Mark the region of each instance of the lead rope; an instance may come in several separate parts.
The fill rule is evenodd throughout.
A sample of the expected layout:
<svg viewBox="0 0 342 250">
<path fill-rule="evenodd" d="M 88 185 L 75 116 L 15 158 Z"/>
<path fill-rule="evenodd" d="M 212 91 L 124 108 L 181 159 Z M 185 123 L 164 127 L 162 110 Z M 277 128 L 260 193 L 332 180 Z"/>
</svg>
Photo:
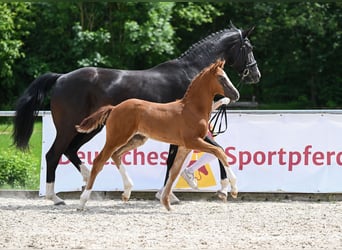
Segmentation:
<svg viewBox="0 0 342 250">
<path fill-rule="evenodd" d="M 211 118 L 209 122 L 209 124 L 213 124 L 214 125 L 210 126 L 209 130 L 213 136 L 214 137 L 220 134 L 225 132 L 228 128 L 227 117 L 226 105 L 221 105 L 219 108 Z M 224 122 L 224 127 L 223 124 L 223 120 Z M 218 125 L 218 129 L 217 127 Z"/>
<path fill-rule="evenodd" d="M 214 124 L 211 126 L 209 126 L 209 130 L 213 137 L 214 137 L 227 131 L 228 127 L 228 120 L 227 115 L 228 117 L 227 108 L 228 105 L 221 105 L 211 118 L 209 122 L 209 124 Z M 241 89 L 243 85 L 242 83 L 242 79 L 241 78 L 237 85 L 237 89 Z M 224 121 L 224 130 L 222 127 L 222 121 Z M 215 130 L 217 127 L 218 124 L 218 129 L 216 132 Z M 219 125 L 218 123 L 219 121 Z"/>
</svg>

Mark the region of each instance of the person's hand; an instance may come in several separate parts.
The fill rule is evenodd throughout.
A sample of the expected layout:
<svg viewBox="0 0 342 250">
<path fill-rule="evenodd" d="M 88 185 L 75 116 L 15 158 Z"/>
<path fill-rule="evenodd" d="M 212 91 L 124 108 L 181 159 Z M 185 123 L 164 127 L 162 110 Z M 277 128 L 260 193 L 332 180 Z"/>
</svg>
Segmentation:
<svg viewBox="0 0 342 250">
<path fill-rule="evenodd" d="M 213 103 L 212 107 L 212 111 L 213 111 L 221 107 L 221 105 L 224 109 L 230 102 L 230 99 L 226 97 L 224 97 Z"/>
<path fill-rule="evenodd" d="M 223 105 L 228 105 L 230 103 L 230 99 L 227 97 L 222 98 L 220 101 L 222 106 Z"/>
</svg>

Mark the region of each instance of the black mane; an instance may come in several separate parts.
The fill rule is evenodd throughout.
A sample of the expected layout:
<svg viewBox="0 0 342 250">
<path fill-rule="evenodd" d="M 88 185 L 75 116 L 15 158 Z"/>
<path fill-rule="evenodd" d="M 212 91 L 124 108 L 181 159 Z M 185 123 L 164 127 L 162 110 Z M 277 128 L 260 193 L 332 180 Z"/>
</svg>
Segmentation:
<svg viewBox="0 0 342 250">
<path fill-rule="evenodd" d="M 236 28 L 231 28 L 229 29 L 224 29 L 213 33 L 202 39 L 189 47 L 189 49 L 182 53 L 177 59 L 181 59 L 187 56 L 192 54 L 199 48 L 203 49 L 202 44 L 205 43 L 212 41 L 218 40 L 224 33 L 232 32 L 236 31 Z"/>
</svg>

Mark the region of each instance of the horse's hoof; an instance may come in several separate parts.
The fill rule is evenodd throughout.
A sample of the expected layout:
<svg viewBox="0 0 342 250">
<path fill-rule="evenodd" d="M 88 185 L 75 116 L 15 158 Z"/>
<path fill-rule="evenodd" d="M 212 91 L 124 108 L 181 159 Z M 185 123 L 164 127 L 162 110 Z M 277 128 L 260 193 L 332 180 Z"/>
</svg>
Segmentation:
<svg viewBox="0 0 342 250">
<path fill-rule="evenodd" d="M 217 191 L 217 195 L 219 199 L 220 199 L 224 202 L 227 202 L 227 194 L 224 193 L 220 191 Z"/>
<path fill-rule="evenodd" d="M 66 205 L 66 204 L 63 200 L 61 201 L 60 201 L 56 203 L 54 203 L 55 206 Z"/>
<path fill-rule="evenodd" d="M 238 192 L 230 192 L 230 193 L 232 197 L 232 198 L 236 199 L 238 195 Z"/>
</svg>

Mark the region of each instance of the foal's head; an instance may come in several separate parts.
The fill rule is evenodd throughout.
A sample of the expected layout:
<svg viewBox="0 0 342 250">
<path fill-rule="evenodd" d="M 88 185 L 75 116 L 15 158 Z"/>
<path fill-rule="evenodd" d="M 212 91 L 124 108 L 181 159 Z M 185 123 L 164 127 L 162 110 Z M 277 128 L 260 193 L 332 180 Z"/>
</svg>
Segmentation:
<svg viewBox="0 0 342 250">
<path fill-rule="evenodd" d="M 232 83 L 228 77 L 223 69 L 225 62 L 224 60 L 218 60 L 218 61 L 210 66 L 210 73 L 214 75 L 216 77 L 211 77 L 211 80 L 212 79 L 210 83 L 213 87 L 214 94 L 217 95 L 221 95 L 227 97 L 233 102 L 238 101 L 240 95 L 238 91 Z"/>
</svg>

